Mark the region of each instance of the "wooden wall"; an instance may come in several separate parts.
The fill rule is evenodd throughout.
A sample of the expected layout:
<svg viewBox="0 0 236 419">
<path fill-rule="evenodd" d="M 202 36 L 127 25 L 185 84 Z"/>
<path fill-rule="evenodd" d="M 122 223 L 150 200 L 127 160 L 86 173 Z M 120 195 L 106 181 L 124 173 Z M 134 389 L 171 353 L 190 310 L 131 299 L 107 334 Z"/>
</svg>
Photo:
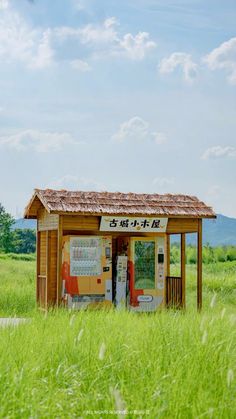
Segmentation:
<svg viewBox="0 0 236 419">
<path fill-rule="evenodd" d="M 86 230 L 99 231 L 100 217 L 90 216 L 81 216 L 65 215 L 67 216 L 62 216 L 62 222 L 63 230 Z"/>
<path fill-rule="evenodd" d="M 44 231 L 53 230 L 57 230 L 59 222 L 59 215 L 57 214 L 50 214 L 44 209 L 40 209 L 38 212 L 38 231 Z"/>
<path fill-rule="evenodd" d="M 170 218 L 168 221 L 167 229 L 167 233 L 169 234 L 188 233 L 193 233 L 198 231 L 198 219 L 184 218 Z"/>
<path fill-rule="evenodd" d="M 46 231 L 40 233 L 40 256 L 39 271 L 39 275 L 41 276 L 45 276 L 46 274 L 47 256 L 47 235 Z"/>
<path fill-rule="evenodd" d="M 49 231 L 48 234 L 48 262 L 47 283 L 47 295 L 48 305 L 52 305 L 56 304 L 57 296 L 57 231 Z"/>
<path fill-rule="evenodd" d="M 56 304 L 57 296 L 57 230 L 52 231 L 38 231 L 37 236 L 37 301 L 41 308 L 46 308 L 50 305 Z"/>
</svg>

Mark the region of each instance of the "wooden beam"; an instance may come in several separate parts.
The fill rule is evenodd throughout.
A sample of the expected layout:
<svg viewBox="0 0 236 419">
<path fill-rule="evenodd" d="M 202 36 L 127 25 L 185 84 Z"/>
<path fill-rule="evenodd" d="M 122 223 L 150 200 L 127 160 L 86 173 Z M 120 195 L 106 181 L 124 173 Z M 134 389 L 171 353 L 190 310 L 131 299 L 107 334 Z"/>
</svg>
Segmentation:
<svg viewBox="0 0 236 419">
<path fill-rule="evenodd" d="M 166 268 L 167 276 L 170 276 L 170 236 L 168 233 L 166 236 Z"/>
<path fill-rule="evenodd" d="M 165 272 L 167 277 L 170 276 L 170 235 L 168 234 L 166 234 L 166 255 L 165 268 Z M 168 293 L 167 284 L 167 279 L 165 276 L 164 289 L 164 306 L 167 306 L 167 291 Z"/>
<path fill-rule="evenodd" d="M 167 214 L 161 215 L 156 214 L 156 212 L 148 214 L 144 212 L 138 213 L 130 213 L 124 212 L 126 213 L 120 213 L 112 214 L 113 215 L 120 217 L 148 217 L 168 218 L 189 219 L 195 219 L 197 220 L 202 218 L 213 219 L 217 217 L 216 215 L 203 215 L 205 216 L 188 214 L 183 215 L 175 214 L 173 213 L 171 216 Z M 111 214 L 111 212 L 92 212 L 94 213 L 83 211 L 75 211 L 73 212 L 67 211 L 49 210 L 46 208 L 49 213 L 52 214 L 56 214 L 68 216 L 92 216 L 96 217 L 107 216 L 111 216 Z"/>
<path fill-rule="evenodd" d="M 47 311 L 48 295 L 48 275 L 49 271 L 48 266 L 49 259 L 48 244 L 48 237 L 49 239 L 48 231 L 46 231 L 46 280 L 45 289 L 46 287 L 45 294 L 45 308 Z"/>
<path fill-rule="evenodd" d="M 186 244 L 185 233 L 182 233 L 181 236 L 181 272 L 182 290 L 182 305 L 184 309 L 186 306 Z"/>
<path fill-rule="evenodd" d="M 194 218 L 169 218 L 168 220 L 167 229 L 167 233 L 172 234 L 189 233 L 193 233 L 198 231 L 198 219 Z"/>
<path fill-rule="evenodd" d="M 59 217 L 58 229 L 57 234 L 57 306 L 59 306 L 61 301 L 61 292 L 62 280 L 61 276 L 62 268 L 62 230 L 63 232 L 62 218 L 60 215 Z"/>
<path fill-rule="evenodd" d="M 202 219 L 199 219 L 198 225 L 197 244 L 197 306 L 198 310 L 201 310 L 202 306 Z"/>
<path fill-rule="evenodd" d="M 36 301 L 38 305 L 39 303 L 39 284 L 40 266 L 40 233 L 37 228 L 37 234 L 36 251 L 37 264 L 36 271 Z"/>
<path fill-rule="evenodd" d="M 52 232 L 48 231 L 46 233 L 46 310 L 48 307 L 49 296 L 50 282 L 51 278 L 50 277 L 50 272 L 51 258 L 51 254 L 50 250 L 51 246 L 51 233 Z"/>
</svg>

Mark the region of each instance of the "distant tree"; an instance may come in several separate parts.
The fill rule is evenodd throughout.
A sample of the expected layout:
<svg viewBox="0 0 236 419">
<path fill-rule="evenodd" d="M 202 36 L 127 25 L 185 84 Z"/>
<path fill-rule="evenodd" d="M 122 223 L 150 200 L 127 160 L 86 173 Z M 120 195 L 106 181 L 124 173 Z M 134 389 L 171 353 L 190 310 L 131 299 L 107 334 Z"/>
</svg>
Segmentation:
<svg viewBox="0 0 236 419">
<path fill-rule="evenodd" d="M 0 203 L 0 250 L 7 253 L 12 251 L 12 238 L 13 240 L 11 228 L 14 223 L 14 219 L 13 218 L 10 214 L 6 212 L 5 208 Z"/>
<path fill-rule="evenodd" d="M 35 230 L 29 229 L 17 229 L 12 232 L 13 237 L 12 244 L 12 252 L 17 253 L 34 253 L 36 249 L 36 234 Z"/>
</svg>

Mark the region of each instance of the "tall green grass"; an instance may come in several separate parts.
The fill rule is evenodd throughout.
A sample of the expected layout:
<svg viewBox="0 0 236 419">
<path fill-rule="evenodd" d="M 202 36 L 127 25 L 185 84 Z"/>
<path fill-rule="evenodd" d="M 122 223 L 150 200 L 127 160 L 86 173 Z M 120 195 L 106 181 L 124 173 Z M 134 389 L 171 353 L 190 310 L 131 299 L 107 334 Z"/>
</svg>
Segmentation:
<svg viewBox="0 0 236 419">
<path fill-rule="evenodd" d="M 2 315 L 21 315 L 28 316 L 28 322 L 19 326 L 0 328 L 0 418 L 97 418 L 124 417 L 123 412 L 129 418 L 236 418 L 236 297 L 235 293 L 236 267 L 235 262 L 230 262 L 204 266 L 204 305 L 201 313 L 196 312 L 196 274 L 194 265 L 187 268 L 187 297 L 188 307 L 186 311 L 164 311 L 153 314 L 132 313 L 125 311 L 87 311 L 75 312 L 62 309 L 44 314 L 35 310 L 35 290 L 34 277 L 35 262 L 0 260 L 0 308 Z M 178 265 L 172 267 L 178 271 Z"/>
<path fill-rule="evenodd" d="M 152 315 L 110 311 L 70 313 L 70 312 L 49 313 L 47 317 L 37 315 L 27 324 L 0 330 L 0 389 L 1 417 L 38 418 L 117 417 L 118 410 L 127 409 L 127 417 L 135 417 L 135 411 L 139 412 L 137 417 L 166 418 L 236 418 L 236 403 L 235 399 L 236 385 L 235 377 L 236 351 L 236 315 L 212 308 L 209 313 L 199 314 L 195 312 L 165 312 Z M 111 416 L 105 413 L 112 411 Z"/>
<path fill-rule="evenodd" d="M 218 307 L 236 307 L 236 262 L 228 262 L 230 261 L 222 263 L 218 262 L 211 264 L 203 264 L 203 308 L 208 309 L 209 306 L 213 297 L 217 300 Z M 197 272 L 196 265 L 186 265 L 186 299 L 187 307 L 196 307 L 197 295 Z M 180 264 L 171 264 L 171 275 L 175 275 L 180 276 Z"/>
<path fill-rule="evenodd" d="M 32 261 L 16 260 L 8 257 L 5 259 L 0 257 L 0 316 L 29 315 L 36 309 L 35 300 L 35 270 L 36 262 Z"/>
</svg>

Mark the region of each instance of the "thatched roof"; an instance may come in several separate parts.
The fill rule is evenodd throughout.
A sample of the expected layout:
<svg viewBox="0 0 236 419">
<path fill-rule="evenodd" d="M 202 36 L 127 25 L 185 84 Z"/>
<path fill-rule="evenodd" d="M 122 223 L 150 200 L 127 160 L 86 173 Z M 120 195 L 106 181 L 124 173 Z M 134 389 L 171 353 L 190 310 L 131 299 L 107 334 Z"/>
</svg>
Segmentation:
<svg viewBox="0 0 236 419">
<path fill-rule="evenodd" d="M 141 215 L 152 216 L 175 217 L 206 218 L 215 218 L 215 214 L 211 207 L 208 206 L 193 196 L 177 194 L 178 195 L 168 194 L 161 195 L 159 194 L 145 194 L 112 192 L 92 192 L 57 190 L 48 189 L 44 190 L 35 189 L 35 192 L 27 207 L 24 214 L 25 218 L 37 218 L 37 212 L 39 208 L 45 207 L 49 213 L 90 215 L 123 215 L 136 216 Z"/>
</svg>

